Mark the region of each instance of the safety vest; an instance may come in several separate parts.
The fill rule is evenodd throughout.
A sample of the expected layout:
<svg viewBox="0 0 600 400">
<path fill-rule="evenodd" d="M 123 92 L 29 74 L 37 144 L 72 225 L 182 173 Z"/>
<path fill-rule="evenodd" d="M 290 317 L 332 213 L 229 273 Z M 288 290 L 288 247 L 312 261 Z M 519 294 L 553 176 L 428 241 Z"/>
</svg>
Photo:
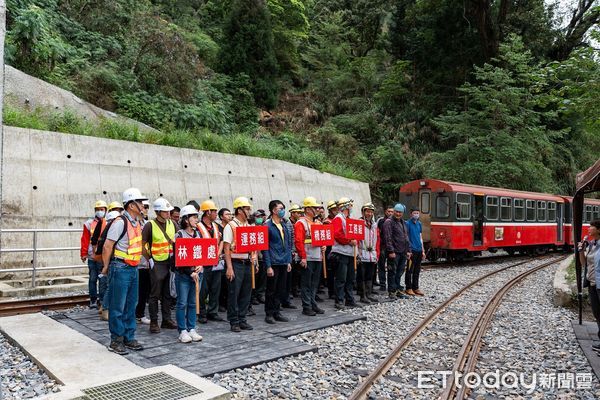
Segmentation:
<svg viewBox="0 0 600 400">
<path fill-rule="evenodd" d="M 308 261 L 322 261 L 322 254 L 321 247 L 312 246 L 312 240 L 311 229 L 312 225 L 321 225 L 320 221 L 316 221 L 310 222 L 306 217 L 302 217 L 295 223 L 299 223 L 303 225 L 305 233 L 304 244 L 305 252 L 307 256 Z"/>
<path fill-rule="evenodd" d="M 123 259 L 126 264 L 135 267 L 137 267 L 140 261 L 142 254 L 142 232 L 141 227 L 139 223 L 135 226 L 125 217 L 123 217 L 124 221 L 126 225 L 128 240 L 129 240 L 128 247 L 126 252 L 119 250 L 115 249 L 114 256 Z"/>
<path fill-rule="evenodd" d="M 239 226 L 250 226 L 249 224 L 245 225 L 240 225 L 235 218 L 228 224 L 232 230 L 232 241 L 230 244 L 230 249 L 233 254 L 231 258 L 238 259 L 248 259 L 244 257 L 239 257 L 248 254 L 250 259 L 254 260 L 253 261 L 257 260 L 257 256 L 258 256 L 256 252 L 249 252 L 251 253 L 243 252 L 238 252 L 236 248 L 236 228 Z M 236 254 L 238 257 L 235 257 Z"/>
<path fill-rule="evenodd" d="M 203 221 L 199 221 L 197 225 L 197 228 L 202 238 L 211 238 L 210 234 L 208 230 L 202 222 Z M 218 227 L 216 223 L 212 222 L 213 232 L 213 238 L 219 240 L 219 232 Z"/>
<path fill-rule="evenodd" d="M 93 232 L 95 231 L 95 229 L 99 222 L 97 218 L 94 218 L 91 224 L 90 228 L 90 232 L 93 236 Z M 101 232 L 104 231 L 104 230 L 106 226 L 106 220 L 107 219 L 103 218 L 99 221 L 101 221 Z"/>
<path fill-rule="evenodd" d="M 172 241 L 175 235 L 175 227 L 173 223 L 170 219 L 166 219 L 166 232 L 171 241 L 171 244 L 158 224 L 155 220 L 149 221 L 152 225 L 152 241 L 150 245 L 150 249 L 151 255 L 154 260 L 159 262 L 168 260 L 173 254 L 173 250 Z"/>
</svg>

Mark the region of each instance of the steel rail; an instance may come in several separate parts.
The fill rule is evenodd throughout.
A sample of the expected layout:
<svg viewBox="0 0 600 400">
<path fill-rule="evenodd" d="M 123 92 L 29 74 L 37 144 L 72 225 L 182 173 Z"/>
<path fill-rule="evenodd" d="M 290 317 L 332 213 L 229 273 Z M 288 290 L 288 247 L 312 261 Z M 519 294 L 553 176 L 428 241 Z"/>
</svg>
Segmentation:
<svg viewBox="0 0 600 400">
<path fill-rule="evenodd" d="M 68 295 L 70 296 L 52 297 L 11 301 L 0 302 L 0 317 L 26 314 L 49 310 L 58 310 L 67 309 L 79 305 L 89 305 L 89 295 Z"/>
</svg>

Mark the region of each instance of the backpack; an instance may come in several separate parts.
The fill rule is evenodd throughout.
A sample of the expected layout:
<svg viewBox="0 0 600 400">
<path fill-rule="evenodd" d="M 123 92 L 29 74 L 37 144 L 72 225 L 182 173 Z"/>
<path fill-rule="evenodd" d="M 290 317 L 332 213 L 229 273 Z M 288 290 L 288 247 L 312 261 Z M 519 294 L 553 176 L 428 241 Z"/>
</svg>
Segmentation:
<svg viewBox="0 0 600 400">
<path fill-rule="evenodd" d="M 102 262 L 102 255 L 104 244 L 106 240 L 109 229 L 114 221 L 118 220 L 116 218 L 108 223 L 98 239 L 95 253 L 93 255 L 93 259 L 98 262 Z M 126 217 L 121 215 L 120 218 L 122 218 L 124 222 L 124 226 L 123 231 L 115 243 L 121 240 L 125 234 L 127 230 L 127 222 Z M 114 247 L 113 250 L 114 253 Z"/>
</svg>

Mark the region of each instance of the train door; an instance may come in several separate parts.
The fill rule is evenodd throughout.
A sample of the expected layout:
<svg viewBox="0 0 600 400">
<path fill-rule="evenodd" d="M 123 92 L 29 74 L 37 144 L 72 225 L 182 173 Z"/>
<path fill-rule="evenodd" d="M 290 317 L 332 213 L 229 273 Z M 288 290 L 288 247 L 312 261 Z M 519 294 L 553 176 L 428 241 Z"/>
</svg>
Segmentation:
<svg viewBox="0 0 600 400">
<path fill-rule="evenodd" d="M 485 223 L 484 212 L 484 194 L 474 194 L 473 197 L 474 204 L 473 227 L 473 246 L 475 247 L 483 245 L 484 221 Z"/>
<path fill-rule="evenodd" d="M 431 190 L 421 190 L 419 193 L 419 207 L 421 214 L 422 234 L 424 242 L 430 242 L 431 216 Z M 407 214 L 410 214 L 410 210 L 407 210 Z"/>
<path fill-rule="evenodd" d="M 563 213 L 564 203 L 557 203 L 557 210 L 556 214 L 557 226 L 557 241 L 558 243 L 563 242 L 563 234 L 564 236 L 563 227 Z"/>
</svg>

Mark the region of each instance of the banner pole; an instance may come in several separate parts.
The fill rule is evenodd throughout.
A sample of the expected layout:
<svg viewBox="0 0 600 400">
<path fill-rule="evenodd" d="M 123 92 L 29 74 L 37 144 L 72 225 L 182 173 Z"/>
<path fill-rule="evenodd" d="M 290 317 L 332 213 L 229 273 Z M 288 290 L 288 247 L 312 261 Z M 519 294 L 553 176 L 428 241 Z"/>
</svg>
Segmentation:
<svg viewBox="0 0 600 400">
<path fill-rule="evenodd" d="M 327 274 L 326 270 L 327 268 L 326 261 L 325 252 L 326 251 L 322 250 L 322 257 L 323 275 L 324 279 L 327 279 Z"/>
</svg>

